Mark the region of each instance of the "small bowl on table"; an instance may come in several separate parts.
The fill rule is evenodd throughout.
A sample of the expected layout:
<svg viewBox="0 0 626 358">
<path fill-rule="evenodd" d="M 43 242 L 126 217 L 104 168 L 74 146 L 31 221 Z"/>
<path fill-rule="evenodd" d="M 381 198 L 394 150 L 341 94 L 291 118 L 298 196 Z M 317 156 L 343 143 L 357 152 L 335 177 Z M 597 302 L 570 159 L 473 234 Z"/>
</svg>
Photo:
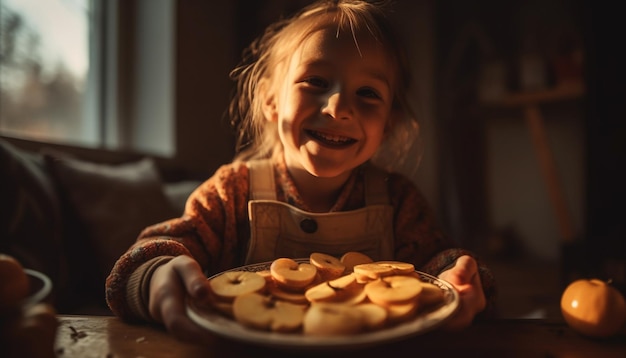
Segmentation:
<svg viewBox="0 0 626 358">
<path fill-rule="evenodd" d="M 56 357 L 54 348 L 58 323 L 55 309 L 51 302 L 53 283 L 47 275 L 38 271 L 24 268 L 23 270 L 28 280 L 28 295 L 21 301 L 16 309 L 1 317 L 0 334 L 0 341 L 3 357 L 51 358 Z"/>
<path fill-rule="evenodd" d="M 24 271 L 28 277 L 29 283 L 29 291 L 28 296 L 24 299 L 22 304 L 24 308 L 34 305 L 38 303 L 47 303 L 50 301 L 53 285 L 51 279 L 45 274 L 35 270 L 25 268 Z"/>
</svg>

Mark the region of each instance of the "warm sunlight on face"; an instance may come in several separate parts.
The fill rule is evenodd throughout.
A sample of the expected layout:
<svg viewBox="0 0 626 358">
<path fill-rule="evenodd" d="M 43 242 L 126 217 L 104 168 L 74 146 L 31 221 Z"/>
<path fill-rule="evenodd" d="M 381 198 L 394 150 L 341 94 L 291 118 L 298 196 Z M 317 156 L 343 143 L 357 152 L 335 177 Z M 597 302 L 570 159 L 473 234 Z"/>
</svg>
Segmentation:
<svg viewBox="0 0 626 358">
<path fill-rule="evenodd" d="M 292 56 L 277 98 L 277 116 L 280 138 L 284 147 L 286 160 L 291 171 L 304 169 L 313 176 L 329 178 L 347 177 L 351 170 L 370 159 L 377 150 L 383 138 L 386 126 L 390 118 L 393 100 L 393 72 L 389 60 L 380 44 L 376 43 L 370 34 L 365 32 L 357 34 L 358 48 L 351 33 L 341 33 L 338 38 L 335 27 L 327 27 L 306 38 Z"/>
</svg>

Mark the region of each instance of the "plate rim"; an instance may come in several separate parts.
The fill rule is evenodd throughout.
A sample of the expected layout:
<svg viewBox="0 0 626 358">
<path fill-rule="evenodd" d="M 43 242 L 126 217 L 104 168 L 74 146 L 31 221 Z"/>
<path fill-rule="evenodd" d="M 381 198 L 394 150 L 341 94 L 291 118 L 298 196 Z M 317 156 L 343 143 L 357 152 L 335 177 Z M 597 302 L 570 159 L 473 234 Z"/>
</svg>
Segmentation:
<svg viewBox="0 0 626 358">
<path fill-rule="evenodd" d="M 191 320 L 204 329 L 212 333 L 225 338 L 241 342 L 269 347 L 296 350 L 303 349 L 312 350 L 336 349 L 349 348 L 361 348 L 400 340 L 429 332 L 441 326 L 457 311 L 460 305 L 460 298 L 458 293 L 451 283 L 419 270 L 414 271 L 432 282 L 435 281 L 444 286 L 451 295 L 450 302 L 436 310 L 423 315 L 419 315 L 413 319 L 384 329 L 345 336 L 329 337 L 325 336 L 309 336 L 298 333 L 285 333 L 265 331 L 247 327 L 220 313 L 207 311 L 199 313 L 193 302 L 188 301 L 186 305 L 186 313 Z M 209 280 L 225 272 L 234 271 L 258 271 L 268 268 L 272 261 L 268 261 L 259 263 L 241 266 L 226 270 L 207 277 Z M 293 259 L 298 263 L 309 262 L 308 258 Z"/>
</svg>

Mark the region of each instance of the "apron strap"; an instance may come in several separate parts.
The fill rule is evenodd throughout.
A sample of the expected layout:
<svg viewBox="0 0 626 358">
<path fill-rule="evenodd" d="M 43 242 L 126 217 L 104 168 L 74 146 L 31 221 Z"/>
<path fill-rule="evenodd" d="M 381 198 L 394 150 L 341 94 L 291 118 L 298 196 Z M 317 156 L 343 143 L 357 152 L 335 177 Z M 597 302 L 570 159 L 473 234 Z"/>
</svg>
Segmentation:
<svg viewBox="0 0 626 358">
<path fill-rule="evenodd" d="M 249 183 L 250 187 L 249 191 L 251 200 L 276 200 L 276 193 L 273 168 L 269 160 L 270 159 L 259 159 L 246 162 L 249 169 Z"/>
</svg>

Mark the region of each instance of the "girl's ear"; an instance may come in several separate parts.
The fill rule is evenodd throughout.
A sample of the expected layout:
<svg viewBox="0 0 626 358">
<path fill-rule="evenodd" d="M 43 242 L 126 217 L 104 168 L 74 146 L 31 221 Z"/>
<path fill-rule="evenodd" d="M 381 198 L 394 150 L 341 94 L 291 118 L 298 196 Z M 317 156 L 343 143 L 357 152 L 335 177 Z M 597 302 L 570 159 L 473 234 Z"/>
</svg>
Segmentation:
<svg viewBox="0 0 626 358">
<path fill-rule="evenodd" d="M 261 97 L 261 101 L 262 111 L 266 120 L 274 122 L 278 121 L 277 106 L 274 93 L 269 85 L 268 81 L 263 81 L 259 86 L 259 94 Z"/>
</svg>

